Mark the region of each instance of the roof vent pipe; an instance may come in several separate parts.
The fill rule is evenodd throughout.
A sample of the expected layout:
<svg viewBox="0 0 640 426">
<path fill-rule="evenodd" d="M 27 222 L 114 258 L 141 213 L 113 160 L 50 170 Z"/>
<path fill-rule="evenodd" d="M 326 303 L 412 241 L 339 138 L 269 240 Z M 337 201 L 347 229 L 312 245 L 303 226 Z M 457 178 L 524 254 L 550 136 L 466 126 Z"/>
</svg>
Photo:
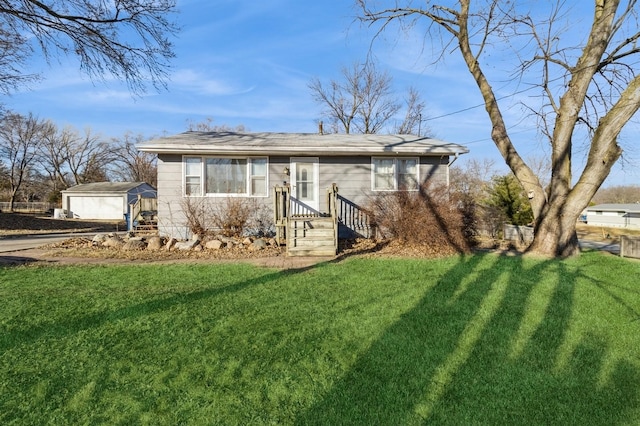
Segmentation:
<svg viewBox="0 0 640 426">
<path fill-rule="evenodd" d="M 321 121 L 319 121 L 318 126 L 318 133 L 321 135 L 323 135 L 323 122 Z"/>
</svg>

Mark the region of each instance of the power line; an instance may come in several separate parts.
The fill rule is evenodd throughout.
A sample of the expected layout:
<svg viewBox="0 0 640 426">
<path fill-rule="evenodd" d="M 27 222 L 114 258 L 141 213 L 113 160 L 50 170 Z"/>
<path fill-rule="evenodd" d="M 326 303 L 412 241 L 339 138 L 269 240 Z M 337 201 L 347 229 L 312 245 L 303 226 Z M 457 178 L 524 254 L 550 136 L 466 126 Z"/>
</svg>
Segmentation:
<svg viewBox="0 0 640 426">
<path fill-rule="evenodd" d="M 537 130 L 534 128 L 528 128 L 530 129 L 525 129 L 517 131 L 511 131 L 507 129 L 509 136 L 515 135 L 523 133 L 526 133 Z M 493 142 L 493 140 L 489 137 L 486 138 L 478 139 L 468 142 L 460 142 L 465 145 L 469 145 L 471 144 L 490 141 Z"/>
<path fill-rule="evenodd" d="M 484 103 L 469 107 L 438 116 L 426 118 L 422 121 L 429 121 L 438 119 L 446 117 L 464 112 L 481 107 L 485 107 L 485 103 Z M 498 101 L 502 100 L 527 91 L 531 89 L 524 89 L 513 93 L 496 99 Z"/>
</svg>

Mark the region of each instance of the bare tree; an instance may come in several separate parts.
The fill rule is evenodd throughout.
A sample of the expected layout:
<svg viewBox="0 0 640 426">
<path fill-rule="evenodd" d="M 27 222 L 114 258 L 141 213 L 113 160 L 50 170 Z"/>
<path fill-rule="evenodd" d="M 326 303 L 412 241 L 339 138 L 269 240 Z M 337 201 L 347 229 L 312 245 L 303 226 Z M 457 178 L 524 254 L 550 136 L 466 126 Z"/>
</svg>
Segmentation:
<svg viewBox="0 0 640 426">
<path fill-rule="evenodd" d="M 614 186 L 606 188 L 602 188 L 597 192 L 592 201 L 594 204 L 618 203 L 625 203 L 631 204 L 636 203 L 640 203 L 640 185 L 627 185 L 625 186 Z"/>
<path fill-rule="evenodd" d="M 367 134 L 378 133 L 400 109 L 400 105 L 392 95 L 392 78 L 388 73 L 378 71 L 373 63 L 368 62 L 363 65 L 356 64 L 349 68 L 343 68 L 342 73 L 343 81 L 331 80 L 327 87 L 317 78 L 312 79 L 309 85 L 314 100 L 325 107 L 324 114 L 335 132 L 343 132 L 348 134 L 354 132 Z"/>
<path fill-rule="evenodd" d="M 91 129 L 85 129 L 82 135 L 74 128 L 67 127 L 61 131 L 60 137 L 61 147 L 61 151 L 66 159 L 67 165 L 70 175 L 70 185 L 76 185 L 84 183 L 103 181 L 108 181 L 108 167 L 117 157 L 117 151 L 115 147 L 104 141 L 97 135 L 92 134 Z"/>
<path fill-rule="evenodd" d="M 42 137 L 45 123 L 31 114 L 25 116 L 14 113 L 7 113 L 0 121 L 0 157 L 6 162 L 8 171 L 9 195 L 9 211 L 13 211 L 13 206 L 19 191 L 27 178 L 30 170 L 34 165 L 37 153 L 42 141 Z"/>
<path fill-rule="evenodd" d="M 469 195 L 476 203 L 480 203 L 482 199 L 486 198 L 488 194 L 488 188 L 493 177 L 498 174 L 494 160 L 485 158 L 481 160 L 472 158 L 466 162 L 465 166 L 452 166 L 450 172 L 450 181 L 449 186 L 454 191 Z"/>
<path fill-rule="evenodd" d="M 118 151 L 119 157 L 117 160 L 118 167 L 114 171 L 115 176 L 120 180 L 124 181 L 145 182 L 155 187 L 157 184 L 157 155 L 139 151 L 135 146 L 146 139 L 141 135 L 134 136 L 132 133 L 126 133 L 122 138 L 113 140 L 113 143 Z"/>
<path fill-rule="evenodd" d="M 531 3 L 500 0 L 490 0 L 474 3 L 469 0 L 452 2 L 429 1 L 418 7 L 413 7 L 410 0 L 394 2 L 387 8 L 368 0 L 357 0 L 363 21 L 373 25 L 378 24 L 380 32 L 394 21 L 407 26 L 426 19 L 430 40 L 439 40 L 444 43 L 435 49 L 439 60 L 454 49 L 459 53 L 479 89 L 492 125 L 491 137 L 507 164 L 529 195 L 535 220 L 535 236 L 529 251 L 548 256 L 567 256 L 579 253 L 576 226 L 577 219 L 608 175 L 623 151 L 618 142 L 618 135 L 640 107 L 640 78 L 636 73 L 640 34 L 637 18 L 638 6 L 637 0 L 594 0 L 591 25 L 581 25 L 579 20 L 573 19 L 576 12 L 585 8 L 585 1 L 559 1 L 540 4 L 535 14 L 529 8 Z M 537 96 L 526 107 L 539 118 L 540 132 L 548 139 L 552 167 L 549 185 L 545 188 L 536 174 L 521 156 L 512 139 L 504 118 L 502 104 L 485 71 L 491 68 L 485 60 L 491 54 L 507 54 L 520 61 L 515 74 L 510 74 L 511 80 L 532 82 L 530 91 Z M 577 180 L 572 177 L 572 157 L 581 139 L 589 151 L 584 166 Z M 540 7 L 551 4 L 551 8 L 545 16 L 541 16 Z"/>
<path fill-rule="evenodd" d="M 187 131 L 212 132 L 243 132 L 247 131 L 244 125 L 230 126 L 225 124 L 219 125 L 213 125 L 214 119 L 211 117 L 206 117 L 203 121 L 195 122 L 191 120 L 187 120 Z"/>
<path fill-rule="evenodd" d="M 71 186 L 89 182 L 108 181 L 111 167 L 119 157 L 118 148 L 102 140 L 99 136 L 92 134 L 91 129 L 85 129 L 82 135 L 77 129 L 69 126 L 59 130 L 52 122 L 46 121 L 43 127 L 43 136 L 38 155 L 38 162 L 47 174 L 52 183 L 55 190 L 65 189 Z"/>
<path fill-rule="evenodd" d="M 405 99 L 406 108 L 405 109 L 405 115 L 403 121 L 395 127 L 393 133 L 398 134 L 406 134 L 429 135 L 431 132 L 429 128 L 422 128 L 422 118 L 425 107 L 425 103 L 421 99 L 419 92 L 415 88 L 411 87 L 408 91 L 407 97 Z"/>
<path fill-rule="evenodd" d="M 66 142 L 65 138 L 70 137 L 70 131 L 59 131 L 55 124 L 50 121 L 45 122 L 42 141 L 38 155 L 38 162 L 48 177 L 54 193 L 60 190 L 67 189 L 70 185 L 69 173 L 67 165 L 68 158 L 66 150 L 63 148 Z"/>
<path fill-rule="evenodd" d="M 125 81 L 134 93 L 143 92 L 149 80 L 155 88 L 164 86 L 169 61 L 174 55 L 171 44 L 166 35 L 176 34 L 177 28 L 169 19 L 176 6 L 175 0 L 121 0 L 108 2 L 100 0 L 16 0 L 11 2 L 0 2 L 0 90 L 7 92 L 29 78 L 19 70 L 36 45 L 47 60 L 59 53 L 76 55 L 80 62 L 80 68 L 93 78 L 103 79 L 107 73 Z"/>
<path fill-rule="evenodd" d="M 490 196 L 490 192 L 492 181 L 497 174 L 495 161 L 486 158 L 481 160 L 471 158 L 463 166 L 457 165 L 451 166 L 450 175 L 449 190 L 454 194 L 461 204 L 467 224 L 468 231 L 475 236 L 484 236 L 495 237 L 501 228 L 504 221 L 495 209 L 488 205 L 486 201 Z"/>
</svg>

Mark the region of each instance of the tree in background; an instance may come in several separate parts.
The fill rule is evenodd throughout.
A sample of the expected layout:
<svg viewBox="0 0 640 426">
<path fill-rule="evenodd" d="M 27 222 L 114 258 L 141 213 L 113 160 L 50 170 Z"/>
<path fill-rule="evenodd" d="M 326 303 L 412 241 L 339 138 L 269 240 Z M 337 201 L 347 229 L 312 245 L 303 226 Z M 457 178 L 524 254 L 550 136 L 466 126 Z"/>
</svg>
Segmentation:
<svg viewBox="0 0 640 426">
<path fill-rule="evenodd" d="M 58 130 L 55 125 L 51 125 L 40 151 L 39 162 L 47 172 L 54 183 L 56 188 L 65 189 L 71 186 L 90 182 L 109 181 L 109 168 L 116 159 L 120 157 L 117 147 L 104 141 L 100 136 L 92 133 L 91 129 L 86 129 L 81 133 L 73 127 L 66 127 Z"/>
<path fill-rule="evenodd" d="M 533 215 L 530 203 L 526 195 L 522 186 L 512 173 L 506 175 L 493 177 L 491 181 L 491 185 L 488 189 L 488 197 L 485 203 L 500 222 L 500 225 L 504 222 L 514 225 L 530 225 L 533 220 Z"/>
<path fill-rule="evenodd" d="M 80 62 L 80 69 L 93 78 L 104 79 L 107 73 L 126 82 L 131 91 L 135 93 L 144 92 L 149 81 L 156 88 L 163 87 L 167 76 L 168 62 L 174 56 L 171 43 L 166 36 L 176 34 L 177 28 L 168 18 L 176 9 L 176 0 L 158 0 L 150 1 L 130 0 L 106 1 L 94 0 L 51 0 L 47 1 L 25 0 L 0 2 L 0 90 L 6 93 L 35 78 L 22 71 L 27 59 L 37 48 L 48 61 L 58 54 L 76 55 Z"/>
<path fill-rule="evenodd" d="M 379 71 L 373 63 L 369 62 L 362 65 L 355 64 L 350 68 L 342 68 L 342 81 L 332 80 L 326 86 L 317 78 L 312 79 L 308 85 L 314 100 L 326 109 L 321 113 L 327 120 L 332 131 L 336 133 L 353 133 L 372 134 L 379 133 L 392 119 L 401 108 L 401 104 L 393 94 L 392 79 L 388 73 Z M 419 126 L 424 105 L 415 89 L 410 89 L 406 100 L 407 106 L 405 117 L 402 123 L 395 127 L 400 133 L 408 133 L 416 130 Z"/>
<path fill-rule="evenodd" d="M 25 116 L 8 112 L 0 121 L 0 188 L 3 198 L 28 201 L 39 200 L 54 202 L 60 202 L 60 191 L 82 183 L 109 181 L 125 181 L 146 182 L 154 186 L 157 182 L 157 157 L 151 154 L 139 152 L 135 145 L 146 138 L 141 135 L 135 136 L 129 133 L 108 142 L 88 129 L 81 132 L 72 127 L 58 128 L 51 120 L 40 120 L 31 115 Z"/>
<path fill-rule="evenodd" d="M 127 133 L 121 138 L 112 140 L 118 153 L 117 166 L 113 173 L 116 178 L 122 181 L 145 182 L 155 187 L 157 186 L 157 156 L 154 154 L 138 151 L 136 144 L 145 140 L 144 136 L 140 135 L 135 136 L 131 133 Z"/>
<path fill-rule="evenodd" d="M 640 203 L 640 185 L 628 185 L 626 186 L 615 186 L 606 188 L 602 188 L 597 192 L 592 201 L 592 204 L 614 204 L 618 203 L 623 204 L 627 204 Z"/>
<path fill-rule="evenodd" d="M 460 209 L 463 213 L 467 230 L 472 234 L 467 237 L 477 237 L 481 236 L 496 238 L 502 230 L 504 222 L 515 225 L 530 225 L 533 220 L 533 216 L 528 196 L 513 174 L 501 175 L 497 173 L 494 161 L 489 159 L 478 160 L 470 159 L 463 167 L 457 165 L 451 168 L 449 191 L 460 204 Z"/>
<path fill-rule="evenodd" d="M 60 191 L 68 188 L 71 184 L 69 173 L 67 166 L 68 157 L 66 152 L 63 148 L 64 143 L 62 139 L 68 136 L 71 132 L 59 132 L 57 127 L 52 121 L 48 120 L 45 124 L 45 129 L 43 133 L 43 137 L 37 160 L 48 180 L 51 187 L 49 196 L 47 198 L 55 202 L 60 199 Z"/>
<path fill-rule="evenodd" d="M 420 95 L 415 88 L 411 87 L 408 91 L 406 98 L 404 99 L 406 107 L 405 108 L 405 116 L 401 122 L 394 126 L 392 133 L 397 134 L 404 134 L 427 135 L 431 134 L 431 130 L 427 127 L 422 128 L 422 116 L 425 108 L 425 104 L 421 99 Z"/>
<path fill-rule="evenodd" d="M 43 139 L 43 135 L 46 129 L 46 123 L 31 114 L 27 116 L 13 113 L 8 113 L 0 119 L 0 158 L 6 162 L 7 175 L 9 191 L 9 211 L 13 211 L 13 205 L 16 200 L 19 191 L 27 179 L 36 162 L 36 158 Z"/>
<path fill-rule="evenodd" d="M 460 0 L 456 2 L 428 1 L 422 5 L 414 6 L 410 2 L 357 0 L 363 22 L 380 25 L 378 34 L 395 23 L 414 28 L 426 20 L 427 40 L 442 41 L 441 45 L 434 48 L 437 61 L 455 51 L 460 55 L 479 90 L 492 125 L 491 136 L 507 165 L 527 192 L 532 194 L 531 204 L 535 222 L 534 240 L 529 248 L 531 252 L 548 256 L 567 256 L 579 253 L 576 225 L 578 218 L 609 174 L 612 167 L 623 152 L 618 143 L 620 132 L 640 108 L 640 76 L 636 75 L 639 47 L 638 15 L 640 6 L 635 0 L 596 0 L 592 2 L 592 21 L 584 23 L 575 18 L 574 9 L 586 7 L 584 1 L 535 2 L 536 8 L 531 9 L 533 3 L 498 0 L 475 2 Z M 506 79 L 528 83 L 530 94 L 524 108 L 538 119 L 540 132 L 549 144 L 552 168 L 549 184 L 545 187 L 529 164 L 523 159 L 510 136 L 509 128 L 503 116 L 502 98 L 494 89 L 486 71 L 498 72 L 492 61 L 502 55 L 508 55 L 516 61 L 515 70 L 495 77 L 496 87 L 503 86 Z M 586 145 L 588 153 L 584 167 L 577 179 L 573 178 L 572 155 L 580 148 L 579 141 Z"/>
<path fill-rule="evenodd" d="M 247 131 L 244 125 L 230 126 L 225 124 L 219 125 L 213 125 L 214 119 L 211 117 L 206 117 L 203 121 L 197 122 L 191 120 L 187 120 L 187 131 L 210 132 L 234 132 L 241 133 Z"/>
<path fill-rule="evenodd" d="M 503 221 L 496 218 L 495 212 L 488 208 L 486 202 L 489 196 L 489 191 L 491 184 L 491 180 L 496 174 L 495 161 L 488 159 L 479 160 L 472 158 L 466 162 L 464 167 L 459 165 L 451 166 L 450 174 L 449 190 L 461 204 L 460 208 L 463 213 L 467 238 L 472 239 L 482 235 L 495 237 L 501 228 Z"/>
</svg>

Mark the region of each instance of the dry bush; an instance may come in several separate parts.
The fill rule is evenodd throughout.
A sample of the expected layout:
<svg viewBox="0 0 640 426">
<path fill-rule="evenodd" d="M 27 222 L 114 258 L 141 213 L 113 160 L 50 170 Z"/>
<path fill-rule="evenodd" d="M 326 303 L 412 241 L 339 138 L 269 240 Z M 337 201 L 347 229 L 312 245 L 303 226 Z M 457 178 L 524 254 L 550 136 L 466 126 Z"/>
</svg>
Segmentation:
<svg viewBox="0 0 640 426">
<path fill-rule="evenodd" d="M 219 232 L 228 237 L 236 237 L 244 235 L 249 232 L 253 235 L 266 236 L 272 234 L 273 222 L 270 210 L 263 204 L 254 199 L 237 197 L 214 198 L 216 199 L 187 197 L 182 200 L 181 204 L 186 220 L 186 224 L 192 234 L 197 235 L 205 235 L 212 232 Z"/>
<path fill-rule="evenodd" d="M 464 204 L 450 195 L 446 187 L 438 187 L 425 184 L 417 192 L 399 191 L 384 193 L 379 193 L 369 199 L 368 208 L 383 237 L 387 239 L 393 239 L 405 245 L 418 246 L 425 248 L 428 253 L 435 254 L 464 253 L 470 250 L 469 238 L 471 231 L 469 227 L 469 218 L 465 217 Z"/>
<path fill-rule="evenodd" d="M 219 200 L 211 206 L 211 222 L 213 226 L 221 231 L 223 235 L 229 237 L 242 235 L 247 224 L 251 216 L 255 211 L 255 200 L 251 200 L 246 198 L 234 197 L 227 197 Z"/>
<path fill-rule="evenodd" d="M 275 235 L 275 227 L 272 209 L 266 205 L 261 203 L 255 202 L 252 211 L 252 213 L 247 222 L 245 228 L 245 233 L 249 233 L 251 235 L 261 237 L 270 237 Z"/>
<path fill-rule="evenodd" d="M 188 197 L 182 198 L 181 206 L 185 216 L 187 225 L 190 231 L 194 235 L 204 235 L 207 228 L 207 224 L 206 220 L 207 216 L 207 209 L 203 198 Z"/>
</svg>

